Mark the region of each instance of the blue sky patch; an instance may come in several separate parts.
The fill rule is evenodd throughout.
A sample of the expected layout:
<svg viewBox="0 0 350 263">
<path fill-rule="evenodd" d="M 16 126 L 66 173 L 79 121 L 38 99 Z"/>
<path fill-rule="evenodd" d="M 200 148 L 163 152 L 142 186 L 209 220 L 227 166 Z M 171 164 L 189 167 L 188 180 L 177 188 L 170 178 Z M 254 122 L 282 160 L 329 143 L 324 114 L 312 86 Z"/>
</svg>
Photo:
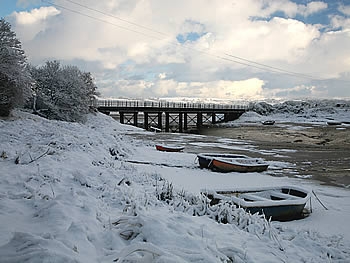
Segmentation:
<svg viewBox="0 0 350 263">
<path fill-rule="evenodd" d="M 193 42 L 197 40 L 204 35 L 205 35 L 205 32 L 201 33 L 193 32 L 188 32 L 190 33 L 182 34 L 178 34 L 176 38 L 178 42 L 182 44 L 188 41 Z"/>
<path fill-rule="evenodd" d="M 17 1 L 15 0 L 1 0 L 0 9 L 0 17 L 6 18 L 5 17 L 10 15 L 14 12 L 28 11 L 33 9 L 35 8 L 39 8 L 43 6 L 47 6 L 49 5 L 41 1 L 37 1 L 37 2 L 35 5 L 34 3 L 23 5 L 17 5 Z"/>
<path fill-rule="evenodd" d="M 182 25 L 182 30 L 181 30 L 183 33 L 177 35 L 176 38 L 178 42 L 182 44 L 186 42 L 194 42 L 198 40 L 200 38 L 207 33 L 205 29 L 205 25 L 199 22 L 191 20 L 187 20 L 186 19 Z"/>
<path fill-rule="evenodd" d="M 319 11 L 315 13 L 305 16 L 297 13 L 295 17 L 290 17 L 282 11 L 278 11 L 273 13 L 268 17 L 261 17 L 257 16 L 249 18 L 253 21 L 258 21 L 260 20 L 265 21 L 269 21 L 275 17 L 288 18 L 292 18 L 302 22 L 306 24 L 314 24 L 329 25 L 330 21 L 333 16 L 338 15 L 345 16 L 338 10 L 341 5 L 346 5 L 350 3 L 350 1 L 344 1 L 324 0 L 319 1 L 327 4 L 327 8 Z M 306 5 L 310 3 L 316 1 L 304 0 L 295 0 L 291 1 L 299 5 Z M 267 8 L 267 6 L 264 7 Z"/>
</svg>

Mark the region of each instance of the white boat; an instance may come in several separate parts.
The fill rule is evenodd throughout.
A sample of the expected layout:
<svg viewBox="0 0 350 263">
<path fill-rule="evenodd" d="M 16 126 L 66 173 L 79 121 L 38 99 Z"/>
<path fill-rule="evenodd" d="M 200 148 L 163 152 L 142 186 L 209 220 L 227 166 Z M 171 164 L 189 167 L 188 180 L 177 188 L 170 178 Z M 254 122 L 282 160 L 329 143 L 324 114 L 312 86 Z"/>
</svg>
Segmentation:
<svg viewBox="0 0 350 263">
<path fill-rule="evenodd" d="M 207 196 L 211 200 L 210 204 L 214 205 L 220 202 L 230 201 L 239 207 L 243 208 L 252 214 L 258 213 L 260 214 L 264 214 L 267 219 L 271 218 L 273 220 L 286 221 L 303 218 L 305 216 L 303 212 L 306 204 L 311 197 L 311 192 L 301 188 L 292 186 L 283 186 L 279 187 L 251 188 L 245 189 L 223 190 L 202 190 L 201 192 Z"/>
</svg>

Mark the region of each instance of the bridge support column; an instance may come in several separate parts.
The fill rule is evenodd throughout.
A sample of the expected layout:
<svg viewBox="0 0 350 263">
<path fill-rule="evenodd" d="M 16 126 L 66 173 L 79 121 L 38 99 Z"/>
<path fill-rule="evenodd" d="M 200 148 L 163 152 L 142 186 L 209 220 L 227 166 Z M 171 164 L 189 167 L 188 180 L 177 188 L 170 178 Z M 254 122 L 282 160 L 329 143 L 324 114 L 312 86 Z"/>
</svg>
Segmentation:
<svg viewBox="0 0 350 263">
<path fill-rule="evenodd" d="M 184 117 L 184 130 L 187 130 L 188 128 L 188 122 L 187 113 L 185 113 L 187 112 L 183 113 Z"/>
<path fill-rule="evenodd" d="M 159 112 L 158 115 L 158 127 L 157 128 L 161 130 L 162 130 L 162 112 Z"/>
<path fill-rule="evenodd" d="M 137 128 L 138 122 L 138 112 L 134 112 L 133 117 L 134 115 L 134 126 L 136 126 Z"/>
<path fill-rule="evenodd" d="M 169 132 L 170 128 L 169 114 L 167 111 L 165 114 L 165 131 L 168 132 Z"/>
<path fill-rule="evenodd" d="M 201 112 L 198 112 L 197 115 L 197 129 L 200 129 L 202 127 L 203 121 L 203 117 Z"/>
<path fill-rule="evenodd" d="M 144 129 L 147 130 L 149 129 L 148 118 L 148 112 L 144 112 Z"/>
<path fill-rule="evenodd" d="M 182 133 L 183 131 L 183 116 L 181 112 L 179 114 L 179 133 Z"/>
<path fill-rule="evenodd" d="M 216 122 L 216 114 L 214 113 L 212 113 L 212 124 L 215 124 Z"/>
<path fill-rule="evenodd" d="M 119 112 L 119 117 L 121 125 L 122 124 L 124 124 L 124 112 Z"/>
</svg>

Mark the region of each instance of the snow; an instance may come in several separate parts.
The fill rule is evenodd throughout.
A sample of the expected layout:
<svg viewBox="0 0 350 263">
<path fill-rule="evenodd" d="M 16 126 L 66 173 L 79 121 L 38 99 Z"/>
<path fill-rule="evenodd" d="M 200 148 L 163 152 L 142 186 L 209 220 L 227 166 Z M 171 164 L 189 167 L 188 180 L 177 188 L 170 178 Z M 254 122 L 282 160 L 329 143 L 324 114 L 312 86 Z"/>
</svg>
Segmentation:
<svg viewBox="0 0 350 263">
<path fill-rule="evenodd" d="M 231 123 L 231 125 L 237 125 L 241 123 L 255 123 L 268 120 L 274 120 L 279 123 L 298 123 L 320 125 L 327 123 L 329 121 L 344 122 L 349 123 L 350 101 L 348 100 L 307 100 L 301 101 L 286 101 L 282 103 L 270 104 L 263 102 L 252 102 L 250 106 L 251 111 L 244 113 L 239 120 Z M 304 127 L 298 126 L 300 128 Z"/>
<path fill-rule="evenodd" d="M 0 262 L 206 262 L 347 262 L 350 257 L 350 233 L 348 225 L 350 218 L 350 193 L 348 189 L 321 185 L 309 180 L 271 176 L 269 172 L 240 174 L 236 173 L 221 174 L 198 168 L 195 154 L 186 152 L 172 153 L 156 151 L 151 133 L 129 126 L 122 125 L 103 114 L 89 115 L 86 124 L 51 121 L 25 112 L 15 111 L 9 120 L 0 120 L 0 223 Z M 223 204 L 213 207 L 208 206 L 207 200 L 199 194 L 200 189 L 216 189 L 233 186 L 238 188 L 272 186 L 295 185 L 314 191 L 327 210 L 317 200 L 312 198 L 312 214 L 305 219 L 288 222 L 270 222 L 258 215 L 249 215 L 242 209 Z M 205 136 L 187 135 L 174 135 L 173 144 L 180 143 L 185 136 L 199 148 L 206 145 Z M 223 138 L 219 143 L 229 145 L 224 149 L 254 149 L 250 142 L 243 143 Z M 293 169 L 293 164 L 275 161 L 269 163 L 273 174 L 282 169 Z M 274 154 L 284 154 L 280 149 Z"/>
</svg>

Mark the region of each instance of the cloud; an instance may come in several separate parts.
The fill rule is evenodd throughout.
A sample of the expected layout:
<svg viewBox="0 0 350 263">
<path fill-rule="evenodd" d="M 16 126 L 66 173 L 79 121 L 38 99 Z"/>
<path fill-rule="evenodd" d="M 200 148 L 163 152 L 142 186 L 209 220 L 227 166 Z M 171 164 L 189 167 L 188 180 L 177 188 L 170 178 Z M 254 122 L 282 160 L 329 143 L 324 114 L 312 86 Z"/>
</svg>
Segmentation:
<svg viewBox="0 0 350 263">
<path fill-rule="evenodd" d="M 104 1 L 85 0 L 84 5 L 111 14 L 116 17 L 109 16 L 71 4 L 65 3 L 69 9 L 78 10 L 89 17 L 52 7 L 44 7 L 21 14 L 13 14 L 12 18 L 15 29 L 31 62 L 37 64 L 49 59 L 58 59 L 67 64 L 77 61 L 95 75 L 102 94 L 106 96 L 150 97 L 155 96 L 228 97 L 257 98 L 272 94 L 280 94 L 285 90 L 306 86 L 325 87 L 324 83 L 310 83 L 310 79 L 294 78 L 246 66 L 247 61 L 228 56 L 228 54 L 291 71 L 315 76 L 315 78 L 344 78 L 350 70 L 349 62 L 350 52 L 348 48 L 350 27 L 348 18 L 340 15 L 330 16 L 332 21 L 325 31 L 316 24 L 310 24 L 296 19 L 305 16 L 309 16 L 326 10 L 327 4 L 318 0 L 302 5 L 286 0 L 251 0 L 239 1 L 223 0 L 219 2 L 207 0 L 179 0 L 175 1 L 145 0 L 127 0 Z M 332 83 L 333 93 L 344 92 L 343 84 Z M 276 12 L 282 12 L 286 17 L 275 17 Z M 294 93 L 304 94 L 303 89 L 295 89 Z M 338 7 L 346 13 L 347 7 Z M 183 41 L 176 38 L 181 35 Z"/>
<path fill-rule="evenodd" d="M 112 84 L 115 88 L 109 88 L 104 90 L 104 93 L 108 93 L 108 96 L 112 96 L 116 93 L 127 93 L 131 91 L 138 97 L 188 97 L 205 98 L 228 99 L 259 99 L 263 97 L 264 90 L 263 92 L 264 81 L 256 78 L 237 81 L 224 81 L 224 80 L 205 82 L 179 82 L 173 79 L 165 79 L 161 73 L 158 79 L 154 81 L 136 80 L 120 80 Z"/>
<path fill-rule="evenodd" d="M 311 2 L 306 5 L 307 6 L 299 5 L 298 7 L 299 13 L 305 16 L 309 16 L 309 15 L 317 13 L 323 10 L 327 9 L 328 5 L 328 4 L 323 2 L 317 1 L 315 2 Z"/>
<path fill-rule="evenodd" d="M 350 5 L 340 5 L 338 9 L 339 11 L 345 15 L 350 16 Z"/>
<path fill-rule="evenodd" d="M 231 54 L 242 54 L 241 57 L 251 57 L 259 61 L 285 60 L 289 62 L 294 62 L 299 60 L 303 55 L 306 48 L 316 39 L 321 35 L 317 27 L 312 25 L 307 25 L 302 22 L 292 19 L 288 19 L 276 17 L 268 21 L 254 21 L 246 23 L 245 27 L 233 31 L 230 36 L 233 43 L 236 42 L 231 50 Z"/>
<path fill-rule="evenodd" d="M 11 23 L 14 27 L 17 34 L 22 42 L 27 42 L 32 40 L 40 33 L 44 32 L 50 25 L 48 21 L 54 17 L 59 15 L 62 12 L 53 7 L 41 7 L 39 8 L 33 9 L 29 12 L 13 12 L 8 18 Z"/>
<path fill-rule="evenodd" d="M 326 98 L 328 94 L 328 92 L 326 88 L 326 85 L 318 86 L 318 87 L 314 85 L 296 85 L 298 86 L 293 86 L 289 88 L 281 89 L 277 88 L 266 92 L 267 97 L 279 98 L 283 98 L 283 99 L 287 98 L 291 99 L 296 98 Z"/>
<path fill-rule="evenodd" d="M 309 3 L 305 5 L 301 4 L 297 4 L 291 1 L 287 0 L 267 0 L 265 1 L 261 1 L 262 5 L 262 12 L 260 15 L 263 17 L 268 17 L 272 15 L 277 12 L 283 12 L 286 16 L 290 18 L 294 18 L 298 15 L 307 16 L 317 13 L 328 8 L 328 4 L 320 1 L 316 1 L 310 2 Z"/>
<path fill-rule="evenodd" d="M 331 19 L 330 23 L 331 29 L 336 30 L 343 29 L 347 30 L 350 29 L 350 18 L 346 18 L 342 16 L 336 15 L 334 16 L 332 16 Z"/>
<path fill-rule="evenodd" d="M 29 12 L 15 12 L 11 15 L 15 20 L 17 24 L 22 25 L 31 25 L 36 23 L 40 23 L 42 21 L 47 19 L 52 16 L 56 16 L 57 15 L 61 12 L 54 7 L 50 6 L 51 7 L 41 7 L 38 9 L 33 9 Z"/>
</svg>

